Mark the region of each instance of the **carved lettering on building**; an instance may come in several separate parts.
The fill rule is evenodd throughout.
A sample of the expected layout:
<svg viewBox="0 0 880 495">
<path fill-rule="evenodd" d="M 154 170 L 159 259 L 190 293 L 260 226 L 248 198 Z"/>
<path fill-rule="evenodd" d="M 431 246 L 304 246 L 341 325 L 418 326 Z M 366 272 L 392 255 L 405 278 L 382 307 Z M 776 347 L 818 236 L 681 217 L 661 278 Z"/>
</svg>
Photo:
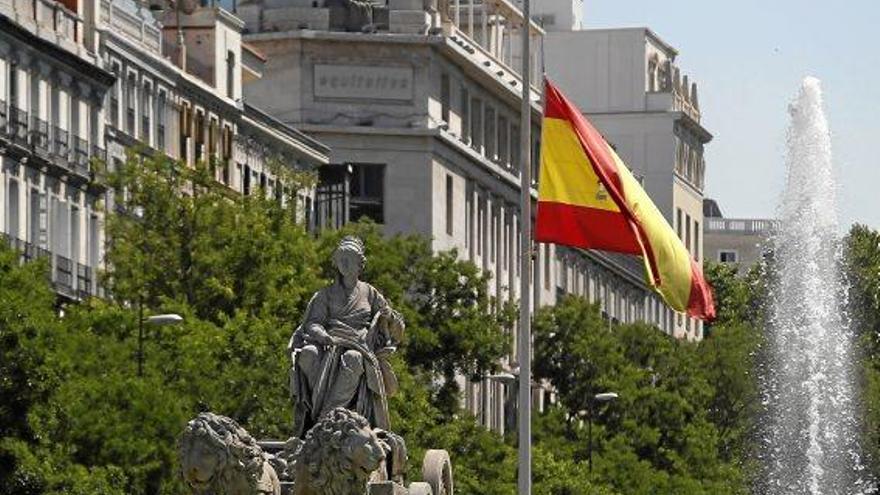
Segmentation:
<svg viewBox="0 0 880 495">
<path fill-rule="evenodd" d="M 347 65 L 314 65 L 314 93 L 316 97 L 325 98 L 354 98 L 396 100 L 410 100 L 413 96 L 413 69 L 404 67 L 386 67 Z"/>
</svg>

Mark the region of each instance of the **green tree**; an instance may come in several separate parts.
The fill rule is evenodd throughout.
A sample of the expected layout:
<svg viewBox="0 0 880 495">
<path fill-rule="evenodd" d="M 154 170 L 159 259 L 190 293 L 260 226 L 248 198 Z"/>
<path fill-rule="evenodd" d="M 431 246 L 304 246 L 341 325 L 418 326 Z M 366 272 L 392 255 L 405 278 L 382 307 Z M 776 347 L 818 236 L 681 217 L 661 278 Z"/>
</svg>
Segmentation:
<svg viewBox="0 0 880 495">
<path fill-rule="evenodd" d="M 864 439 L 862 443 L 868 453 L 868 461 L 872 471 L 876 476 L 880 471 L 880 232 L 861 225 L 854 224 L 844 242 L 844 259 L 843 264 L 848 284 L 849 314 L 856 338 L 862 391 L 861 405 L 863 416 Z"/>
</svg>

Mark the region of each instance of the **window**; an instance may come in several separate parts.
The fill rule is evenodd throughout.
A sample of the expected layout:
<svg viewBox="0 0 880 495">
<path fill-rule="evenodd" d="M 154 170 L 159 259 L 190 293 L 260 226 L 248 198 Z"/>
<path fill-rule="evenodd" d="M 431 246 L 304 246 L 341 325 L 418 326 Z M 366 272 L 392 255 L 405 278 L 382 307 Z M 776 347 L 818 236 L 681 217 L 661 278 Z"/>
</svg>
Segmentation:
<svg viewBox="0 0 880 495">
<path fill-rule="evenodd" d="M 509 130 L 508 121 L 504 116 L 499 116 L 498 121 L 498 149 L 499 163 L 506 167 L 510 167 L 509 138 Z"/>
<path fill-rule="evenodd" d="M 45 195 L 41 194 L 38 189 L 31 189 L 30 199 L 29 232 L 28 241 L 36 246 L 42 247 L 46 245 L 46 227 L 48 222 L 47 215 L 47 204 Z"/>
<path fill-rule="evenodd" d="M 450 79 L 449 74 L 441 74 L 440 89 L 441 113 L 441 117 L 444 122 L 449 122 L 450 104 Z"/>
<path fill-rule="evenodd" d="M 126 103 L 127 107 L 126 112 L 126 131 L 131 135 L 135 135 L 136 96 L 137 90 L 136 76 L 133 72 L 128 75 L 128 83 L 126 87 L 127 92 L 126 99 Z"/>
<path fill-rule="evenodd" d="M 466 204 L 465 227 L 466 231 L 465 240 L 465 247 L 473 247 L 474 229 L 474 218 L 473 195 L 471 191 L 466 188 Z"/>
<path fill-rule="evenodd" d="M 385 164 L 352 164 L 352 173 L 350 187 L 350 220 L 355 221 L 363 217 L 367 217 L 378 223 L 384 223 L 384 180 Z"/>
<path fill-rule="evenodd" d="M 462 86 L 461 91 L 461 140 L 464 142 L 469 144 L 471 137 L 471 124 L 470 120 L 471 116 L 470 107 L 470 100 L 469 93 L 465 86 Z"/>
<path fill-rule="evenodd" d="M 200 161 L 204 158 L 204 147 L 203 147 L 205 136 L 205 127 L 204 122 L 205 118 L 203 112 L 196 112 L 194 121 L 195 125 L 194 135 L 195 151 L 194 159 L 196 163 Z"/>
<path fill-rule="evenodd" d="M 18 182 L 15 180 L 10 180 L 8 185 L 7 198 L 8 203 L 6 224 L 7 228 L 7 232 L 11 238 L 16 239 L 19 235 L 19 193 Z"/>
<path fill-rule="evenodd" d="M 482 111 L 482 102 L 477 98 L 472 98 L 470 107 L 471 115 L 471 120 L 470 118 L 471 126 L 470 135 L 472 148 L 479 152 L 482 148 Z"/>
<path fill-rule="evenodd" d="M 243 181 L 243 187 L 242 191 L 244 195 L 249 195 L 251 191 L 251 168 L 247 164 L 244 168 Z"/>
<path fill-rule="evenodd" d="M 685 216 L 685 245 L 688 250 L 692 252 L 691 235 L 691 218 L 687 213 Z"/>
<path fill-rule="evenodd" d="M 482 197 L 478 197 L 477 203 L 476 240 L 476 255 L 482 255 L 482 248 L 484 241 L 484 224 L 485 214 L 484 210 L 485 206 Z"/>
<path fill-rule="evenodd" d="M 119 126 L 119 91 L 122 84 L 121 80 L 118 78 L 121 71 L 121 68 L 118 62 L 113 63 L 112 71 L 119 82 L 118 86 L 109 91 L 110 95 L 110 121 L 113 127 L 118 128 Z"/>
<path fill-rule="evenodd" d="M 180 141 L 179 154 L 179 158 L 184 161 L 188 161 L 189 157 L 189 152 L 188 145 L 191 134 L 191 109 L 187 103 L 182 103 L 179 115 L 179 124 L 180 130 L 179 137 Z"/>
<path fill-rule="evenodd" d="M 161 151 L 165 152 L 165 132 L 167 105 L 167 95 L 165 91 L 160 91 L 158 97 L 157 103 L 156 118 L 157 127 L 156 128 L 156 147 Z"/>
<path fill-rule="evenodd" d="M 447 235 L 453 235 L 453 179 L 451 175 L 446 175 L 446 231 Z"/>
<path fill-rule="evenodd" d="M 489 234 L 490 238 L 489 248 L 490 252 L 490 260 L 494 263 L 496 260 L 497 238 L 496 240 L 497 232 L 498 219 L 497 214 L 497 209 L 491 208 L 489 212 L 490 218 L 490 230 Z"/>
<path fill-rule="evenodd" d="M 679 207 L 676 210 L 676 231 L 679 238 L 682 239 L 682 211 Z"/>
<path fill-rule="evenodd" d="M 80 210 L 76 205 L 71 205 L 70 212 L 70 257 L 75 263 L 79 263 L 80 251 Z"/>
<path fill-rule="evenodd" d="M 90 216 L 89 229 L 89 257 L 88 262 L 90 266 L 95 267 L 99 264 L 99 254 L 100 253 L 99 246 L 99 221 L 98 216 L 94 214 Z"/>
<path fill-rule="evenodd" d="M 149 84 L 145 84 L 143 88 L 141 109 L 142 122 L 141 129 L 141 138 L 144 142 L 149 143 L 151 138 L 150 134 L 151 132 L 150 110 L 151 106 L 151 88 Z"/>
<path fill-rule="evenodd" d="M 519 170 L 521 169 L 521 165 L 520 132 L 520 128 L 516 125 L 512 125 L 510 129 L 510 164 L 512 169 L 519 175 Z"/>
<path fill-rule="evenodd" d="M 18 99 L 19 97 L 19 84 L 17 63 L 13 62 L 9 62 L 9 74 L 8 78 L 9 92 L 9 106 L 16 108 L 20 108 Z"/>
<path fill-rule="evenodd" d="M 719 252 L 719 256 L 718 261 L 724 263 L 736 263 L 738 260 L 738 256 L 736 251 L 730 250 L 723 250 Z"/>
<path fill-rule="evenodd" d="M 227 51 L 226 64 L 227 62 L 226 71 L 226 81 L 227 97 L 234 99 L 235 95 L 235 76 L 236 68 L 235 53 L 232 51 Z"/>
<path fill-rule="evenodd" d="M 701 256 L 700 249 L 700 226 L 699 222 L 694 221 L 694 257 L 696 261 L 700 261 L 700 254 Z"/>
<path fill-rule="evenodd" d="M 208 131 L 208 157 L 214 157 L 217 152 L 217 143 L 219 131 L 219 125 L 217 119 L 212 117 L 210 120 Z"/>
<path fill-rule="evenodd" d="M 485 109 L 485 131 L 484 135 L 485 145 L 485 156 L 493 161 L 497 160 L 497 146 L 496 123 L 496 114 L 494 108 L 487 105 Z"/>
<path fill-rule="evenodd" d="M 543 266 L 544 274 L 544 286 L 545 290 L 550 290 L 551 270 L 551 263 L 550 248 L 549 244 L 544 244 L 544 262 Z"/>
</svg>

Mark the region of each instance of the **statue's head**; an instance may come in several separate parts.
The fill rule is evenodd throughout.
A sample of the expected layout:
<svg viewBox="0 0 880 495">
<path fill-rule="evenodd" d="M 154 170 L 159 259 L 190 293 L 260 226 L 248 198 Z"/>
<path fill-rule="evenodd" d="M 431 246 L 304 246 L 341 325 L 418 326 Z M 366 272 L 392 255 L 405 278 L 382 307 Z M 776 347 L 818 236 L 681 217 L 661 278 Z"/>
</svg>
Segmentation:
<svg viewBox="0 0 880 495">
<path fill-rule="evenodd" d="M 262 450 L 254 439 L 232 419 L 210 413 L 202 413 L 197 417 L 188 423 L 180 439 L 179 449 L 183 478 L 195 493 L 207 493 L 219 490 L 231 479 L 236 477 L 254 486 L 259 480 L 263 472 L 265 462 Z"/>
<path fill-rule="evenodd" d="M 341 240 L 334 253 L 332 259 L 333 263 L 346 285 L 352 285 L 358 279 L 364 268 L 366 260 L 364 252 L 364 245 L 362 240 L 355 236 L 346 236 Z"/>
<path fill-rule="evenodd" d="M 364 494 L 367 481 L 386 459 L 386 447 L 369 424 L 368 420 L 356 412 L 340 407 L 326 413 L 306 435 L 301 447 L 294 455 L 294 464 L 307 473 L 308 481 L 303 481 L 313 489 L 315 495 L 339 495 L 356 493 Z M 298 475 L 297 481 L 307 477 Z"/>
</svg>

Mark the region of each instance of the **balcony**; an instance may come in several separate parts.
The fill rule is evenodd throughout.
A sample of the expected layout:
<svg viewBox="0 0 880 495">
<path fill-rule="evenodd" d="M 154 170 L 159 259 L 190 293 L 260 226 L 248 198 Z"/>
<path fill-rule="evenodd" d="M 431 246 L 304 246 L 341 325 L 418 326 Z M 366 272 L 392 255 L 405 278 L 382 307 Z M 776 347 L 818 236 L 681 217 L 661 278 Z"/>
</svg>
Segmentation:
<svg viewBox="0 0 880 495">
<path fill-rule="evenodd" d="M 509 0 L 490 1 L 484 0 L 455 0 L 446 4 L 449 9 L 448 13 L 440 15 L 449 19 L 443 26 L 444 34 L 499 77 L 520 79 L 522 62 L 522 32 L 523 18 L 521 10 Z M 542 58 L 543 30 L 533 21 L 529 23 L 531 43 L 533 50 L 530 55 L 531 75 L 530 82 L 536 90 L 542 83 L 542 75 L 540 69 L 543 65 Z"/>
<path fill-rule="evenodd" d="M 55 259 L 54 275 L 53 280 L 56 286 L 56 289 L 64 295 L 74 296 L 74 282 L 73 263 L 69 258 L 56 254 Z"/>
<path fill-rule="evenodd" d="M 33 116 L 31 122 L 31 143 L 36 153 L 42 156 L 48 156 L 50 151 L 49 128 L 48 122 L 45 121 L 36 116 Z"/>
<path fill-rule="evenodd" d="M 76 286 L 78 298 L 83 299 L 94 294 L 93 289 L 93 269 L 85 265 L 77 263 L 77 282 Z"/>
<path fill-rule="evenodd" d="M 79 137 L 74 137 L 74 141 L 73 158 L 71 166 L 72 171 L 78 175 L 86 178 L 90 178 L 89 155 L 89 147 L 87 141 Z"/>
<path fill-rule="evenodd" d="M 101 20 L 104 24 L 110 26 L 113 33 L 124 37 L 131 41 L 136 41 L 155 54 L 161 54 L 161 26 L 140 3 L 133 0 L 101 0 L 100 4 Z"/>
<path fill-rule="evenodd" d="M 8 106 L 6 102 L 0 99 L 0 134 L 7 135 L 8 133 L 8 123 L 9 125 L 8 116 Z"/>
<path fill-rule="evenodd" d="M 10 108 L 10 129 L 14 143 L 27 147 L 28 145 L 28 112 L 27 112 L 14 106 Z"/>
<path fill-rule="evenodd" d="M 57 126 L 53 126 L 53 133 L 54 137 L 53 146 L 53 150 L 52 152 L 56 161 L 66 168 L 68 164 L 70 148 L 69 143 L 69 135 L 68 131 Z"/>
<path fill-rule="evenodd" d="M 723 218 L 705 218 L 705 232 L 740 234 L 767 235 L 775 231 L 778 227 L 778 221 L 769 219 L 745 219 Z"/>
<path fill-rule="evenodd" d="M 53 0 L 12 0 L 8 3 L 14 14 L 13 18 L 21 25 L 38 36 L 73 53 L 80 53 L 83 47 L 83 19 L 76 14 L 76 1 L 60 2 Z"/>
<path fill-rule="evenodd" d="M 55 253 L 31 243 L 4 233 L 0 233 L 0 242 L 5 242 L 12 248 L 20 253 L 20 262 L 26 262 L 41 259 L 47 259 L 50 269 L 49 280 L 53 285 L 56 292 L 61 295 L 73 299 L 83 299 L 96 294 L 96 287 L 94 277 L 94 269 L 86 265 L 80 264 L 65 256 Z"/>
</svg>

